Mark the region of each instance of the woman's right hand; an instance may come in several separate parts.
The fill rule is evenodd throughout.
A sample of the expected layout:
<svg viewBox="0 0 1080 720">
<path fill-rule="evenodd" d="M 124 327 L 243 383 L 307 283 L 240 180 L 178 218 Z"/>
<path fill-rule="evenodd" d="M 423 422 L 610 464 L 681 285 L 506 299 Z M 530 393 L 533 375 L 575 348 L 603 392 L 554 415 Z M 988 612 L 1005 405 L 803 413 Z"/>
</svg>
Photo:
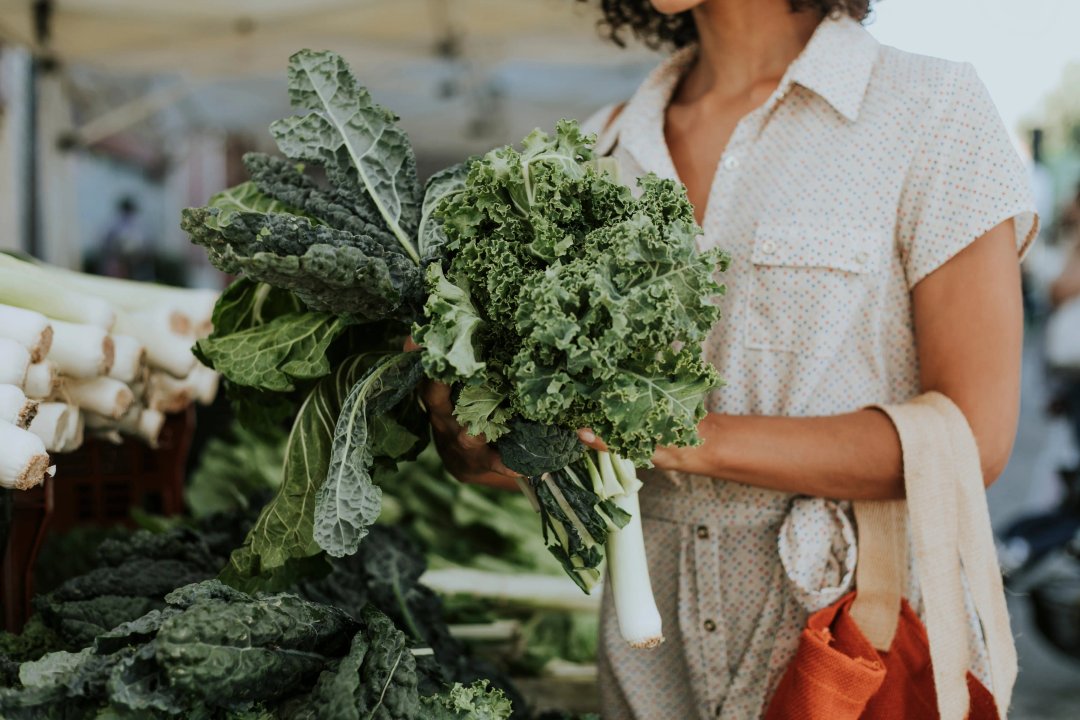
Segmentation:
<svg viewBox="0 0 1080 720">
<path fill-rule="evenodd" d="M 447 470 L 460 481 L 514 490 L 518 489 L 517 478 L 522 477 L 504 465 L 499 454 L 482 435 L 476 436 L 469 434 L 453 415 L 450 386 L 440 382 L 426 381 L 421 392 L 421 398 L 428 411 L 436 446 Z"/>
</svg>

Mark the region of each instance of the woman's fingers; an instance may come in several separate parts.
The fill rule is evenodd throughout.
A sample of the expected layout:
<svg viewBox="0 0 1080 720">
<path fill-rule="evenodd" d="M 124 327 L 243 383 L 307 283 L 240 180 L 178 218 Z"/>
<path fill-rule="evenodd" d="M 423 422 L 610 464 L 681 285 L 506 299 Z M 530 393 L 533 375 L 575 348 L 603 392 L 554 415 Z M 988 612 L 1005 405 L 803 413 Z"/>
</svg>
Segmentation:
<svg viewBox="0 0 1080 720">
<path fill-rule="evenodd" d="M 604 442 L 589 428 L 583 428 L 578 430 L 579 439 L 586 445 L 596 450 L 605 452 L 609 450 Z"/>
</svg>

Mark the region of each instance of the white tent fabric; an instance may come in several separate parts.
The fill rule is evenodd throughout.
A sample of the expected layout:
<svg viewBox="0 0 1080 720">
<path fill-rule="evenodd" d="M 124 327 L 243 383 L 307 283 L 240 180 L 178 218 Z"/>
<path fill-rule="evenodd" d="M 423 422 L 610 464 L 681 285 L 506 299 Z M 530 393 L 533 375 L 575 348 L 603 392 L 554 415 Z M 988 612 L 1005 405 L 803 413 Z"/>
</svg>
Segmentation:
<svg viewBox="0 0 1080 720">
<path fill-rule="evenodd" d="M 655 56 L 643 50 L 621 50 L 601 40 L 596 31 L 597 9 L 572 0 L 209 0 L 52 0 L 47 41 L 43 48 L 34 37 L 34 0 L 0 0 L 0 41 L 20 43 L 56 57 L 68 68 L 94 68 L 96 82 L 104 76 L 145 93 L 149 77 L 158 94 L 140 98 L 136 107 L 117 109 L 110 99 L 99 108 L 82 107 L 87 132 L 108 134 L 115 121 L 139 120 L 175 103 L 181 112 L 180 124 L 203 128 L 260 133 L 269 121 L 288 112 L 283 71 L 289 54 L 303 47 L 331 49 L 343 55 L 377 100 L 400 114 L 419 151 L 451 156 L 480 151 L 493 144 L 518 138 L 537 125 L 544 126 L 563 116 L 582 116 L 605 103 L 627 96 Z M 83 96 L 100 100 L 105 94 L 91 91 Z"/>
<path fill-rule="evenodd" d="M 353 62 L 376 58 L 383 62 L 430 54 L 450 37 L 467 43 L 469 56 L 490 57 L 512 52 L 514 56 L 569 63 L 624 59 L 595 40 L 595 11 L 572 0 L 228 0 L 51 0 L 48 48 L 64 61 L 89 63 L 116 71 L 138 73 L 184 73 L 197 76 L 229 76 L 264 73 L 281 67 L 282 48 L 331 47 Z M 35 46 L 34 0 L 0 0 L 0 38 Z"/>
</svg>

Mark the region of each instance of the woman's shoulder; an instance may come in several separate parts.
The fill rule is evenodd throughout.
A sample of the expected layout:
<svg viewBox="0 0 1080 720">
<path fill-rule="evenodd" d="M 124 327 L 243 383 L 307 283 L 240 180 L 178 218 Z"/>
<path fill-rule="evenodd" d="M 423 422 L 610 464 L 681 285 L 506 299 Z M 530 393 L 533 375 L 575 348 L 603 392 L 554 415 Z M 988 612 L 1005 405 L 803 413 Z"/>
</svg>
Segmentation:
<svg viewBox="0 0 1080 720">
<path fill-rule="evenodd" d="M 973 101 L 984 102 L 987 95 L 985 87 L 973 66 L 967 62 L 960 62 L 901 50 L 891 46 L 882 45 L 872 76 L 871 87 L 881 97 L 889 97 L 906 104 L 913 102 L 931 114 L 941 113 L 948 107 Z"/>
</svg>

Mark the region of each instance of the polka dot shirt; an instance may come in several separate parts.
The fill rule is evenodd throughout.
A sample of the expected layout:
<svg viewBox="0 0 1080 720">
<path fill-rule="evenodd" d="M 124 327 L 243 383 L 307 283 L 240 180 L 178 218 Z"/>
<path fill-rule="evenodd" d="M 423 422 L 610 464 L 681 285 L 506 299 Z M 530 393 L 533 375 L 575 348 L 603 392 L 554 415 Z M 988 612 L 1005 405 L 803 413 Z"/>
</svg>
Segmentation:
<svg viewBox="0 0 1080 720">
<path fill-rule="evenodd" d="M 1007 219 L 1015 219 L 1017 254 L 1025 252 L 1038 225 L 1025 169 L 987 92 L 971 66 L 910 54 L 879 44 L 861 25 L 847 18 L 824 20 L 768 101 L 739 121 L 719 163 L 709 195 L 701 247 L 721 247 L 733 257 L 720 303 L 723 315 L 703 348 L 727 384 L 708 398 L 709 410 L 731 414 L 808 416 L 844 413 L 872 404 L 902 402 L 919 394 L 911 288 L 981 235 Z M 600 666 L 605 720 L 684 718 L 759 718 L 795 649 L 807 614 L 834 601 L 851 588 L 856 541 L 846 503 L 794 496 L 709 478 L 648 472 L 641 502 L 652 580 L 665 625 L 666 643 L 654 651 L 630 650 L 620 638 L 608 597 L 604 604 Z M 648 173 L 677 177 L 664 137 L 664 113 L 680 78 L 696 57 L 690 47 L 669 58 L 647 78 L 611 124 L 611 108 L 598 112 L 585 128 L 600 132 L 599 149 L 618 158 L 626 177 Z M 907 593 L 918 604 L 917 587 Z M 971 644 L 981 642 L 973 626 Z"/>
</svg>

